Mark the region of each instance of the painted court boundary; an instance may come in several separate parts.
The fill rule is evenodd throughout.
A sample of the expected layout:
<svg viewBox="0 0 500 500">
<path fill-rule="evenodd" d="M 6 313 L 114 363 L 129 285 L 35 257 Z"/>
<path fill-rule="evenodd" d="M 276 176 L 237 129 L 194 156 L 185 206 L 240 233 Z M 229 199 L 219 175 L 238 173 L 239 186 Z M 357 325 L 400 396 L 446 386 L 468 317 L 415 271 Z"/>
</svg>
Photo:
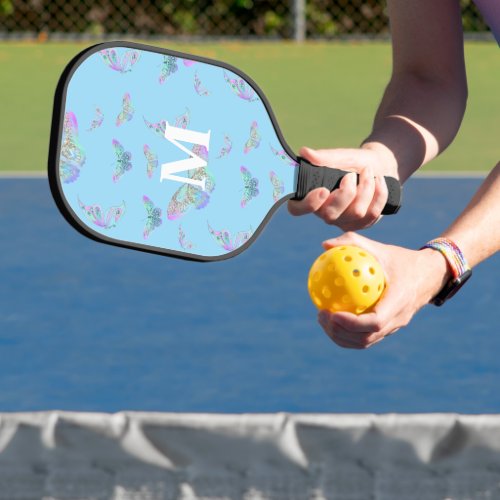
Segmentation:
<svg viewBox="0 0 500 500">
<path fill-rule="evenodd" d="M 488 175 L 489 171 L 427 171 L 423 172 L 417 172 L 412 178 L 430 178 L 443 179 L 466 178 L 484 178 Z M 4 171 L 0 173 L 0 179 L 34 179 L 47 178 L 47 173 L 44 171 Z"/>
</svg>

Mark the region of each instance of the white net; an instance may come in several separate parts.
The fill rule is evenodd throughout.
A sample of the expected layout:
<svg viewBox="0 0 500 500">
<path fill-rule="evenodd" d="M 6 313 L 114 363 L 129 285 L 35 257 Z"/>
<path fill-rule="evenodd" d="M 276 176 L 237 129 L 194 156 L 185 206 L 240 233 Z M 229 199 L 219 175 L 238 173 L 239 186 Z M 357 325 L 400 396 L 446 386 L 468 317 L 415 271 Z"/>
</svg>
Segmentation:
<svg viewBox="0 0 500 500">
<path fill-rule="evenodd" d="M 107 414 L 45 412 L 41 413 L 0 414 L 0 500 L 7 500 L 216 500 L 272 500 L 500 500 L 500 415 L 472 416 L 445 414 L 404 415 L 278 414 L 257 415 L 128 413 Z"/>
</svg>

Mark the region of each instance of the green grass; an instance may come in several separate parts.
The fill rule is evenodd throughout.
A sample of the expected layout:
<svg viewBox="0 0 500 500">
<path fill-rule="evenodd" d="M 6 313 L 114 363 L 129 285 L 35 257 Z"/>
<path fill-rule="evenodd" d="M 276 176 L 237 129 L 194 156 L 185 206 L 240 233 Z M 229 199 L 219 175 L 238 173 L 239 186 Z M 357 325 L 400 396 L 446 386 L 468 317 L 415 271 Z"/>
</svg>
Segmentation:
<svg viewBox="0 0 500 500">
<path fill-rule="evenodd" d="M 261 87 L 270 101 L 286 140 L 296 152 L 302 144 L 314 147 L 356 147 L 370 130 L 372 119 L 391 70 L 390 44 L 386 43 L 311 43 L 300 45 L 289 43 L 247 43 L 168 44 L 170 48 L 226 61 L 248 73 Z M 53 94 L 59 75 L 70 58 L 84 48 L 87 44 L 67 43 L 2 43 L 0 47 L 0 113 L 0 171 L 43 171 L 46 166 Z M 466 53 L 469 81 L 469 104 L 462 128 L 454 143 L 443 155 L 425 168 L 434 170 L 489 170 L 498 160 L 499 98 L 500 65 L 497 46 L 492 43 L 468 43 Z"/>
</svg>

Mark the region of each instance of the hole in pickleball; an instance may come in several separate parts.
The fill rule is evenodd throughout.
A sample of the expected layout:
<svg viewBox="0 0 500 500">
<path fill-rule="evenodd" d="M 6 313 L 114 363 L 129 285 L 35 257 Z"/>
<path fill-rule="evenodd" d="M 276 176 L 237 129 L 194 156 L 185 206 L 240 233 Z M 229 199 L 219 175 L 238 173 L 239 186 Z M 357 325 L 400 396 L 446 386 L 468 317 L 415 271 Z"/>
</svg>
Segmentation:
<svg viewBox="0 0 500 500">
<path fill-rule="evenodd" d="M 362 257 L 366 257 L 366 253 L 362 252 L 359 252 L 359 255 Z"/>
<path fill-rule="evenodd" d="M 360 271 L 358 269 L 354 269 L 352 272 L 353 276 L 355 277 L 359 277 L 360 275 Z"/>
<path fill-rule="evenodd" d="M 342 287 L 344 284 L 344 279 L 342 277 L 338 277 L 334 280 L 334 284 L 339 287 Z"/>
<path fill-rule="evenodd" d="M 344 257 L 344 261 L 348 262 L 352 261 L 352 257 L 348 255 L 349 256 L 346 256 Z"/>
<path fill-rule="evenodd" d="M 332 294 L 330 289 L 329 287 L 325 285 L 322 289 L 322 294 L 325 298 L 329 299 L 330 298 Z"/>
<path fill-rule="evenodd" d="M 366 308 L 361 306 L 358 306 L 356 309 L 356 314 L 360 314 L 364 311 L 365 311 Z"/>
<path fill-rule="evenodd" d="M 369 291 L 369 286 L 365 285 L 362 289 L 363 293 L 368 293 Z"/>
<path fill-rule="evenodd" d="M 316 271 L 313 276 L 313 280 L 316 282 L 318 282 L 321 278 L 321 274 L 323 274 L 319 271 Z"/>
<path fill-rule="evenodd" d="M 335 268 L 336 267 L 332 264 L 330 264 L 327 266 L 327 270 L 330 272 L 334 272 Z"/>
<path fill-rule="evenodd" d="M 376 271 L 375 270 L 373 267 L 370 267 L 369 270 L 370 274 L 374 275 Z"/>
<path fill-rule="evenodd" d="M 382 287 L 382 286 L 380 283 L 377 288 L 378 291 L 381 291 Z"/>
</svg>

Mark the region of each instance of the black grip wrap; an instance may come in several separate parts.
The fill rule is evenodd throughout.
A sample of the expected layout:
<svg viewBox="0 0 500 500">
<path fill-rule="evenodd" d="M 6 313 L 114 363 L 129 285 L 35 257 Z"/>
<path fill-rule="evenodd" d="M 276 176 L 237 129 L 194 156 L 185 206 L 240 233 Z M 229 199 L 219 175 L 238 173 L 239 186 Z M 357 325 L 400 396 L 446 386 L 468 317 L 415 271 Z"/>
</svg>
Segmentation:
<svg viewBox="0 0 500 500">
<path fill-rule="evenodd" d="M 296 200 L 302 200 L 311 190 L 321 187 L 325 187 L 331 191 L 338 188 L 342 179 L 346 174 L 351 173 L 339 169 L 323 166 L 315 166 L 306 160 L 298 157 L 299 167 L 297 185 L 297 191 L 293 199 Z M 400 183 L 396 178 L 384 176 L 388 190 L 388 200 L 382 212 L 383 215 L 396 214 L 401 205 L 402 191 Z M 357 175 L 357 182 L 359 182 L 359 175 Z"/>
</svg>

